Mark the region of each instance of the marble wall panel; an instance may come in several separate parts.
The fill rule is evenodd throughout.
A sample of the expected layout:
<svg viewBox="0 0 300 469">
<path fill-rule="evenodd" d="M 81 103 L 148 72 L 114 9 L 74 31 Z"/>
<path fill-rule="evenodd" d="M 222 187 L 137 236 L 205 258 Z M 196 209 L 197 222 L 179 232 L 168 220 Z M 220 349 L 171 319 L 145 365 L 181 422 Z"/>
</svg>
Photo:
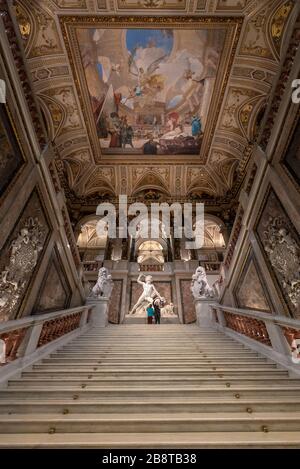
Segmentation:
<svg viewBox="0 0 300 469">
<path fill-rule="evenodd" d="M 238 307 L 248 309 L 252 309 L 261 311 L 270 312 L 272 308 L 266 287 L 259 271 L 259 268 L 255 259 L 253 253 L 249 253 L 235 289 L 235 296 Z"/>
<path fill-rule="evenodd" d="M 182 303 L 183 321 L 183 322 L 187 324 L 192 323 L 196 321 L 196 314 L 194 302 L 192 294 L 190 289 L 191 285 L 191 280 L 189 279 L 180 279 L 180 286 Z"/>
<path fill-rule="evenodd" d="M 65 271 L 59 258 L 59 255 L 55 248 L 52 254 L 40 288 L 37 300 L 33 310 L 33 314 L 38 314 L 47 313 L 58 310 L 68 308 L 70 303 L 71 295 L 71 289 L 67 279 Z"/>
</svg>

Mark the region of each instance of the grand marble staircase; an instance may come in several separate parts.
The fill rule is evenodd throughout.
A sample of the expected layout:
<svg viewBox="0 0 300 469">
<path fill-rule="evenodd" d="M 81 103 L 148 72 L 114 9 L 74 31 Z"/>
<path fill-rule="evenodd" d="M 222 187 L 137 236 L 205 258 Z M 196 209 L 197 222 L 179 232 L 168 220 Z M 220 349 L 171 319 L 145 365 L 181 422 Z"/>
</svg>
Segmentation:
<svg viewBox="0 0 300 469">
<path fill-rule="evenodd" d="M 219 332 L 186 325 L 138 325 L 134 324 L 91 329 L 62 348 L 24 371 L 19 379 L 11 379 L 6 387 L 0 389 L 0 448 L 8 447 L 117 448 L 153 448 L 300 447 L 300 380 L 289 378 L 287 372 L 258 354 Z"/>
</svg>

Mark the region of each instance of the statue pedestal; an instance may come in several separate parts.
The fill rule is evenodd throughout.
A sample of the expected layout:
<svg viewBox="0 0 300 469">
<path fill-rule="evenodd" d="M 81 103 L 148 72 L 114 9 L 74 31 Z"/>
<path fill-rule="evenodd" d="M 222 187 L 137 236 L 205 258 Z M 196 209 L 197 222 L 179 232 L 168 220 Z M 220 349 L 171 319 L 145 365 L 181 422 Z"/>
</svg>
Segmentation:
<svg viewBox="0 0 300 469">
<path fill-rule="evenodd" d="M 106 327 L 108 324 L 108 316 L 109 298 L 105 297 L 100 297 L 102 298 L 87 298 L 86 303 L 88 305 L 94 305 L 94 309 L 92 315 L 92 324 L 95 326 L 102 327 Z"/>
<path fill-rule="evenodd" d="M 197 320 L 197 325 L 207 327 L 212 326 L 212 314 L 209 306 L 213 301 L 214 300 L 210 298 L 208 299 L 203 298 L 194 300 L 196 312 Z"/>
</svg>

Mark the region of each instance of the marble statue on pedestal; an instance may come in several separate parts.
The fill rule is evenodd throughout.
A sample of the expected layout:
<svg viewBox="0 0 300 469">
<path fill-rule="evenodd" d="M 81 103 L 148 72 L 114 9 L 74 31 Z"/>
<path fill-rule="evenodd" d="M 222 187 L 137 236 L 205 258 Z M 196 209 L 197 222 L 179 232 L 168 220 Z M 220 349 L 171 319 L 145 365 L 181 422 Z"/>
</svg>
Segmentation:
<svg viewBox="0 0 300 469">
<path fill-rule="evenodd" d="M 199 266 L 196 270 L 194 275 L 192 276 L 191 291 L 195 300 L 200 299 L 214 298 L 217 294 L 215 288 L 210 287 L 208 283 L 205 269 L 203 267 Z"/>
<path fill-rule="evenodd" d="M 145 276 L 144 274 L 140 274 L 137 280 L 137 281 L 143 288 L 143 292 L 139 298 L 137 302 L 133 307 L 129 313 L 129 314 L 133 314 L 138 310 L 147 306 L 153 303 L 153 300 L 156 296 L 163 304 L 164 300 L 162 296 L 159 294 L 152 282 L 154 278 L 150 275 Z M 145 281 L 140 280 L 143 276 L 145 279 Z"/>
<path fill-rule="evenodd" d="M 100 298 L 104 297 L 106 298 L 110 298 L 112 292 L 113 286 L 112 276 L 108 273 L 108 269 L 102 266 L 99 270 L 98 277 L 97 281 L 93 288 L 90 296 L 94 298 Z"/>
</svg>

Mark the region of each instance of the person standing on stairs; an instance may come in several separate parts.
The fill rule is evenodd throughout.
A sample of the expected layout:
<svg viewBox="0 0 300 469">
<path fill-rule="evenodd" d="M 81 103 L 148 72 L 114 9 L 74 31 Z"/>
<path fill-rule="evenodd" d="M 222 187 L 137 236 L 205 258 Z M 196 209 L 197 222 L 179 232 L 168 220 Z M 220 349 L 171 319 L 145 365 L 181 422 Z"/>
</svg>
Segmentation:
<svg viewBox="0 0 300 469">
<path fill-rule="evenodd" d="M 147 322 L 148 324 L 152 324 L 153 322 L 153 318 L 155 314 L 155 312 L 152 304 L 150 303 L 147 308 Z"/>
<path fill-rule="evenodd" d="M 160 299 L 158 298 L 156 298 L 153 303 L 155 316 L 155 324 L 160 324 L 161 315 L 160 304 Z"/>
</svg>

